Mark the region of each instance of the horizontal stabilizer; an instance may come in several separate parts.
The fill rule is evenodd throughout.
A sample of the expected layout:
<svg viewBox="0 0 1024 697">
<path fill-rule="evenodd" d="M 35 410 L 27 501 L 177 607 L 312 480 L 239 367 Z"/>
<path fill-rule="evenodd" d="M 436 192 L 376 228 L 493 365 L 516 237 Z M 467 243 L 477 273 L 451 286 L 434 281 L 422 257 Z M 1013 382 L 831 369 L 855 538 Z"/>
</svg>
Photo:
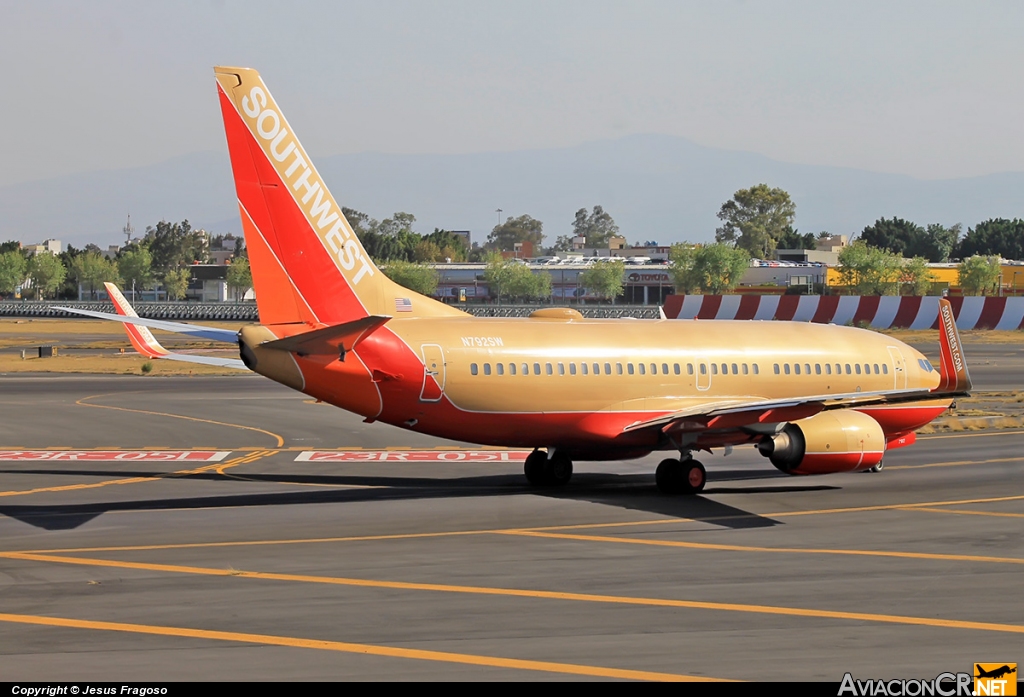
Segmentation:
<svg viewBox="0 0 1024 697">
<path fill-rule="evenodd" d="M 204 339 L 234 344 L 238 341 L 236 331 L 203 326 L 144 318 L 66 307 L 55 307 L 54 309 L 60 310 L 79 315 L 114 321 L 188 335 Z"/>
<path fill-rule="evenodd" d="M 301 356 L 322 355 L 342 356 L 353 349 L 357 344 L 391 319 L 391 317 L 374 315 L 368 317 L 261 344 L 261 348 L 291 352 Z"/>
</svg>

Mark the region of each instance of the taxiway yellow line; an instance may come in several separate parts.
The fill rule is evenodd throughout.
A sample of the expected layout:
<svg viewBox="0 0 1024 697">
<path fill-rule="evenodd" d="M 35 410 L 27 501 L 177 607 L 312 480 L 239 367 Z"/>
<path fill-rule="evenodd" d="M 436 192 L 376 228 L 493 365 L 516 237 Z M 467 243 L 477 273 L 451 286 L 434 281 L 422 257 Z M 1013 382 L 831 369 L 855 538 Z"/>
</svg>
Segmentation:
<svg viewBox="0 0 1024 697">
<path fill-rule="evenodd" d="M 150 476 L 104 480 L 100 482 L 86 483 L 22 490 L 0 491 L 0 497 L 20 496 L 33 494 L 83 490 L 100 488 L 115 485 L 126 485 L 172 478 L 179 478 L 211 471 L 223 474 L 226 469 L 258 460 L 276 451 L 257 451 L 225 462 L 212 463 L 201 467 L 167 473 L 155 474 Z"/>
<path fill-rule="evenodd" d="M 147 415 L 162 416 L 215 425 L 247 430 L 264 434 L 270 436 L 276 440 L 276 446 L 281 448 L 284 444 L 284 438 L 277 434 L 261 428 L 182 415 L 170 413 L 135 409 L 90 403 L 86 401 L 112 395 L 120 396 L 126 393 L 107 393 L 83 397 L 74 403 L 80 406 L 114 410 Z"/>
<path fill-rule="evenodd" d="M 1024 558 L 908 552 L 901 551 L 812 548 L 768 547 L 688 542 L 684 541 L 589 535 L 578 535 L 530 530 L 508 531 L 500 533 L 506 535 L 605 543 L 628 544 L 701 550 L 764 553 L 809 554 L 878 557 L 885 557 L 945 561 L 961 561 L 1012 564 L 1024 565 Z"/>
<path fill-rule="evenodd" d="M 277 573 L 110 560 L 91 558 L 58 556 L 9 552 L 0 554 L 2 558 L 65 564 L 210 576 L 242 578 L 380 589 L 435 592 L 581 602 L 603 604 L 721 611 L 906 625 L 1024 634 L 1024 626 L 1019 625 L 937 618 L 826 610 L 794 607 L 594 594 L 539 590 L 390 581 Z"/>
<path fill-rule="evenodd" d="M 486 667 L 597 677 L 647 681 L 719 682 L 723 679 L 667 673 L 612 668 L 584 665 L 436 651 L 283 636 L 177 627 L 41 616 L 0 613 L 0 621 L 10 623 L 176 637 L 193 638 L 218 641 L 321 650 L 376 656 L 462 664 Z"/>
<path fill-rule="evenodd" d="M 936 508 L 925 508 L 920 507 L 916 508 L 909 508 L 905 510 L 911 510 L 935 513 L 940 513 L 997 517 L 1024 518 L 1024 514 L 1020 513 L 998 512 L 967 510 L 948 509 Z"/>
</svg>

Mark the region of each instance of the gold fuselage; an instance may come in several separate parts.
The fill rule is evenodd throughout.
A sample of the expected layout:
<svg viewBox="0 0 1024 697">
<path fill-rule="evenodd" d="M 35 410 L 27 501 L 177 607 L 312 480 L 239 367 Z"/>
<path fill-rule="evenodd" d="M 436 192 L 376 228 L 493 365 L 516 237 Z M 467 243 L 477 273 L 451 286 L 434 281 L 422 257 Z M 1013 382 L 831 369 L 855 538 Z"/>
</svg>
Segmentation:
<svg viewBox="0 0 1024 697">
<path fill-rule="evenodd" d="M 281 334 L 279 328 L 254 328 L 242 335 L 260 358 L 255 370 L 273 379 L 368 418 L 448 438 L 495 445 L 539 447 L 556 443 L 576 449 L 659 447 L 656 439 L 624 436 L 630 424 L 687 409 L 738 402 L 909 389 L 929 390 L 937 386 L 939 377 L 917 349 L 885 335 L 855 328 L 787 322 L 668 320 L 565 320 L 446 317 L 393 319 L 356 346 L 342 362 L 333 356 L 299 358 L 258 348 L 258 343 Z M 902 433 L 913 429 L 902 423 L 892 431 Z M 734 442 L 727 433 L 720 442 Z"/>
</svg>

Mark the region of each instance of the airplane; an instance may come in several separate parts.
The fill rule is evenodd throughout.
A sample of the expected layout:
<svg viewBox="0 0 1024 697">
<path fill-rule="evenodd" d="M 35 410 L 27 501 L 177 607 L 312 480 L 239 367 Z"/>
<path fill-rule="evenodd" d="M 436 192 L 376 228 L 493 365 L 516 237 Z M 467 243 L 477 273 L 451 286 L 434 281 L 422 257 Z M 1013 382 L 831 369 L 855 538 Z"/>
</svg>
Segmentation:
<svg viewBox="0 0 1024 697">
<path fill-rule="evenodd" d="M 1010 674 L 1017 672 L 1016 667 L 1012 667 L 1005 665 L 990 671 L 989 672 L 977 666 L 978 673 L 973 677 L 980 678 L 991 678 L 998 679 Z"/>
<path fill-rule="evenodd" d="M 680 453 L 659 463 L 654 477 L 660 491 L 670 494 L 697 494 L 704 489 L 708 473 L 693 453 L 752 443 L 777 469 L 795 476 L 881 469 L 886 451 L 914 443 L 916 432 L 972 389 L 950 302 L 941 299 L 939 315 L 941 358 L 939 371 L 916 349 L 891 337 L 859 328 L 794 322 L 586 319 L 574 308 L 542 308 L 525 318 L 479 318 L 393 283 L 370 258 L 256 70 L 217 66 L 215 75 L 260 322 L 213 337 L 237 342 L 242 364 L 258 374 L 361 416 L 412 431 L 485 445 L 532 449 L 523 467 L 527 480 L 535 486 L 564 485 L 571 479 L 574 461 L 631 459 L 661 450 Z M 124 315 L 105 315 L 131 325 L 170 328 Z M 132 343 L 156 357 L 170 358 L 136 337 Z M 207 328 L 188 325 L 193 336 Z"/>
</svg>

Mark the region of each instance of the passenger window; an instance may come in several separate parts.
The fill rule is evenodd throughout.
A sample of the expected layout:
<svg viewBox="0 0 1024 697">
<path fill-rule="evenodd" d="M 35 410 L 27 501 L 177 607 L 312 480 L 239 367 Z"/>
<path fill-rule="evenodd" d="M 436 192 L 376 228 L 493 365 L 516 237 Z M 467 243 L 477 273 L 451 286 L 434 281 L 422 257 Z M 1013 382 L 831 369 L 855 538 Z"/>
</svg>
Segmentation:
<svg viewBox="0 0 1024 697">
<path fill-rule="evenodd" d="M 776 375 L 780 374 L 780 365 L 776 363 L 775 365 L 774 363 L 774 372 Z"/>
<path fill-rule="evenodd" d="M 522 367 L 522 375 L 529 375 L 529 366 L 527 363 L 523 363 L 521 367 Z"/>
<path fill-rule="evenodd" d="M 650 374 L 655 375 L 657 374 L 657 364 L 653 363 L 651 364 L 650 365 Z"/>
<path fill-rule="evenodd" d="M 545 364 L 546 374 L 550 376 L 553 375 L 553 367 L 551 363 L 547 363 Z"/>
<path fill-rule="evenodd" d="M 712 363 L 711 366 L 711 374 L 713 375 L 717 375 L 718 373 L 718 368 L 717 364 Z"/>
<path fill-rule="evenodd" d="M 484 375 L 490 375 L 491 373 L 491 366 L 489 363 L 485 363 L 484 365 L 483 363 L 483 371 Z"/>
<path fill-rule="evenodd" d="M 509 366 L 509 374 L 514 376 L 515 374 L 516 376 L 516 364 L 514 363 L 510 363 Z"/>
<path fill-rule="evenodd" d="M 887 364 L 882 364 L 882 370 L 883 374 L 888 374 L 888 369 Z"/>
<path fill-rule="evenodd" d="M 504 375 L 504 364 L 500 363 L 499 363 L 497 364 L 496 365 L 496 369 L 497 375 Z"/>
<path fill-rule="evenodd" d="M 634 374 L 634 366 L 632 363 L 628 363 L 627 366 L 627 372 L 630 376 Z"/>
<path fill-rule="evenodd" d="M 825 371 L 827 375 L 831 375 L 832 373 L 831 364 L 825 364 Z"/>
<path fill-rule="evenodd" d="M 879 365 L 877 364 L 873 364 L 873 371 L 875 375 L 879 374 Z"/>
<path fill-rule="evenodd" d="M 581 363 L 581 371 L 582 375 L 588 375 L 588 364 L 585 363 Z M 573 371 L 574 369 L 574 363 L 573 365 Z"/>
<path fill-rule="evenodd" d="M 723 363 L 721 367 L 722 369 L 722 374 L 726 376 L 729 372 L 728 368 L 728 364 L 724 363 Z"/>
<path fill-rule="evenodd" d="M 601 373 L 600 368 L 600 364 L 598 363 L 593 363 L 593 374 L 596 375 L 600 375 Z"/>
<path fill-rule="evenodd" d="M 622 363 L 616 363 L 616 372 L 618 375 L 622 375 L 623 373 Z"/>
<path fill-rule="evenodd" d="M 754 366 L 754 375 L 759 375 L 760 373 L 757 366 L 757 363 L 755 363 Z"/>
<path fill-rule="evenodd" d="M 804 364 L 805 372 L 806 375 L 810 375 L 811 371 L 810 364 Z"/>
<path fill-rule="evenodd" d="M 605 363 L 605 375 L 610 375 L 612 371 L 611 370 L 611 364 L 609 363 Z"/>
<path fill-rule="evenodd" d="M 667 363 L 663 363 L 661 367 L 662 367 L 662 374 L 667 375 L 669 374 L 669 370 L 668 365 Z M 676 374 L 680 373 L 679 372 L 678 366 L 677 364 L 675 370 Z"/>
<path fill-rule="evenodd" d="M 849 375 L 852 373 L 850 364 L 845 364 L 846 374 Z"/>
<path fill-rule="evenodd" d="M 870 364 L 864 364 L 864 373 L 867 374 L 871 374 Z"/>
<path fill-rule="evenodd" d="M 701 375 L 706 375 L 707 371 L 706 365 L 702 363 L 702 364 L 699 365 L 699 371 Z"/>
<path fill-rule="evenodd" d="M 645 364 L 641 363 L 638 366 L 640 375 L 645 375 L 646 373 L 645 368 Z"/>
<path fill-rule="evenodd" d="M 478 364 L 474 363 L 472 363 L 470 367 L 471 373 L 471 375 L 475 375 L 474 376 L 478 374 Z"/>
<path fill-rule="evenodd" d="M 836 363 L 838 364 L 835 364 L 835 374 L 837 375 L 841 375 L 843 371 L 842 372 L 842 368 L 841 364 Z"/>
<path fill-rule="evenodd" d="M 733 363 L 731 367 L 732 369 L 732 374 L 736 375 L 739 374 L 738 368 L 737 364 Z"/>
<path fill-rule="evenodd" d="M 859 375 L 861 374 L 861 368 L 860 364 L 854 364 L 856 374 Z"/>
<path fill-rule="evenodd" d="M 558 374 L 564 376 L 565 374 L 565 368 L 564 363 L 559 362 L 558 365 Z"/>
<path fill-rule="evenodd" d="M 790 373 L 790 365 L 788 364 L 784 364 L 783 366 L 785 375 L 789 375 Z"/>
<path fill-rule="evenodd" d="M 745 364 L 742 364 L 742 374 L 747 376 L 748 372 L 748 364 L 743 363 Z"/>
<path fill-rule="evenodd" d="M 800 364 L 794 364 L 794 372 L 796 375 L 800 375 L 801 371 Z"/>
<path fill-rule="evenodd" d="M 534 363 L 533 368 L 535 376 L 536 375 L 541 375 L 541 368 L 539 363 Z"/>
<path fill-rule="evenodd" d="M 815 373 L 816 375 L 820 375 L 822 371 L 821 370 L 821 365 L 816 363 L 815 366 Z"/>
<path fill-rule="evenodd" d="M 687 373 L 688 375 L 692 375 L 694 374 L 693 365 L 694 364 L 687 364 Z M 679 374 L 679 367 L 677 363 L 676 366 L 676 374 Z"/>
</svg>

